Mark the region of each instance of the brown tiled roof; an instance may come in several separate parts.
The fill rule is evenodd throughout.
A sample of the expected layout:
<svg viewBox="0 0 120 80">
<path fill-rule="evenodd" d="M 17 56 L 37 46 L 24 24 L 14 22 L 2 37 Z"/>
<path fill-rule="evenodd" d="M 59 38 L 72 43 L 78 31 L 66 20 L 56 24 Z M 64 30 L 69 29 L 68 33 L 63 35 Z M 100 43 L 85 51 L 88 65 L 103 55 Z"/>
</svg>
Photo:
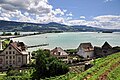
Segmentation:
<svg viewBox="0 0 120 80">
<path fill-rule="evenodd" d="M 85 49 L 83 50 L 87 52 L 88 51 L 93 51 L 94 49 L 91 43 L 81 43 L 79 47 L 78 48 L 78 49 L 82 48 L 80 49 Z"/>
<path fill-rule="evenodd" d="M 24 43 L 22 42 L 13 42 L 8 45 L 10 45 L 16 50 L 20 53 L 22 54 L 22 51 L 26 51 L 26 47 Z"/>
</svg>

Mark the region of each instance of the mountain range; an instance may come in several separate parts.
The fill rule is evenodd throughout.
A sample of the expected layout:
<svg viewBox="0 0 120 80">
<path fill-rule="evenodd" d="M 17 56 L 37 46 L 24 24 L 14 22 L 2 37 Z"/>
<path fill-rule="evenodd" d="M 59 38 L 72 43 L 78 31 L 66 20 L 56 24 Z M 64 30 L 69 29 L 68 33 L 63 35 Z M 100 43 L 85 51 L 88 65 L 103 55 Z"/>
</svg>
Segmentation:
<svg viewBox="0 0 120 80">
<path fill-rule="evenodd" d="M 107 29 L 92 27 L 93 26 L 79 25 L 69 26 L 64 24 L 60 24 L 55 22 L 51 22 L 47 24 L 32 23 L 24 22 L 20 22 L 10 21 L 0 20 L 0 31 L 26 31 L 24 32 L 33 31 L 41 32 L 50 31 L 56 31 L 71 32 L 96 32 L 109 31 L 116 32 L 120 32 L 120 29 Z"/>
</svg>

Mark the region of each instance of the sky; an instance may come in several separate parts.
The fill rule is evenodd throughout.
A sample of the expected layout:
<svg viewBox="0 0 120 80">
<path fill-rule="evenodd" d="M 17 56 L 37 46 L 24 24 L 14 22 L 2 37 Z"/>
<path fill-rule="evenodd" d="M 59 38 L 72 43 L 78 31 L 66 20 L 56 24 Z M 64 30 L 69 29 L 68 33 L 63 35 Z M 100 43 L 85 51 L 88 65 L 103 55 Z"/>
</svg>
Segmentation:
<svg viewBox="0 0 120 80">
<path fill-rule="evenodd" d="M 23 22 L 41 23 L 57 22 L 58 23 L 69 25 L 86 25 L 94 27 L 104 28 L 111 29 L 120 29 L 120 0 L 0 0 L 0 20 L 14 21 Z"/>
</svg>

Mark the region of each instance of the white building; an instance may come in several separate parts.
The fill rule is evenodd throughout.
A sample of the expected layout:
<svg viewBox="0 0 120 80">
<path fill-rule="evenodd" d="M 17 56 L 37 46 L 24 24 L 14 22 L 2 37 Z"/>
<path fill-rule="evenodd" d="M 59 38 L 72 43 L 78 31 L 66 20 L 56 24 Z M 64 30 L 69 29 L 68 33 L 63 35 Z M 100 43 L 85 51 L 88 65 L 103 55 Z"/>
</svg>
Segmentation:
<svg viewBox="0 0 120 80">
<path fill-rule="evenodd" d="M 94 56 L 94 49 L 91 43 L 81 43 L 78 48 L 78 50 L 77 54 L 85 58 L 93 58 Z"/>
<path fill-rule="evenodd" d="M 26 46 L 23 42 L 13 42 L 11 41 L 7 47 L 5 49 L 0 52 L 0 68 L 6 68 L 10 66 L 15 67 L 22 67 L 20 66 L 25 65 L 29 63 L 30 59 L 30 53 L 26 51 L 27 47 Z"/>
</svg>

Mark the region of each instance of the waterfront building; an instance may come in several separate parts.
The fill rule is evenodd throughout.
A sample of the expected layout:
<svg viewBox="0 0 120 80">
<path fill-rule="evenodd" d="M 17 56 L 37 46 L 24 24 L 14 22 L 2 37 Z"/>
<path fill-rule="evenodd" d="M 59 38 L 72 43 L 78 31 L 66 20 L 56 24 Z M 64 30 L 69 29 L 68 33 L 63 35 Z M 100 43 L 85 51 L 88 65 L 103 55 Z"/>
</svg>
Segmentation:
<svg viewBox="0 0 120 80">
<path fill-rule="evenodd" d="M 91 43 L 81 43 L 78 48 L 78 50 L 77 54 L 85 58 L 93 58 L 94 56 L 94 49 Z"/>
<path fill-rule="evenodd" d="M 16 68 L 23 66 L 23 65 L 27 65 L 30 61 L 30 53 L 25 50 L 27 50 L 27 46 L 22 42 L 16 42 L 10 41 L 10 42 L 7 47 L 0 52 L 0 68 L 7 68 L 11 66 L 15 68 L 18 67 Z"/>
<path fill-rule="evenodd" d="M 111 46 L 108 42 L 106 42 L 101 46 L 103 47 L 97 47 L 95 46 L 94 48 L 94 52 L 96 57 L 103 57 L 111 54 L 117 52 L 117 50 Z"/>
<path fill-rule="evenodd" d="M 64 62 L 68 63 L 68 55 L 61 47 L 57 47 L 55 48 L 52 50 L 51 50 L 50 54 L 55 57 L 56 57 Z"/>
</svg>

